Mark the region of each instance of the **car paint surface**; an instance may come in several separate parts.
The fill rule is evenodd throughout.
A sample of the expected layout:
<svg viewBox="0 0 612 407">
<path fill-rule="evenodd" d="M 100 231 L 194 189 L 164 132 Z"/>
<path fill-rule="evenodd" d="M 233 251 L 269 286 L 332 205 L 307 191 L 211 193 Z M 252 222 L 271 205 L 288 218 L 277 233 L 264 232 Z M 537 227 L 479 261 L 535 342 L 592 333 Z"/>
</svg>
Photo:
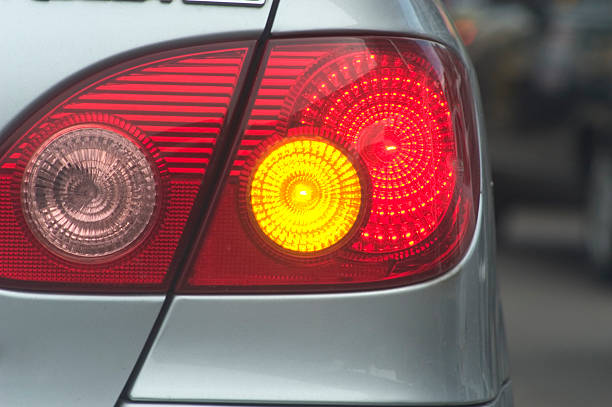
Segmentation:
<svg viewBox="0 0 612 407">
<path fill-rule="evenodd" d="M 2 326 L 0 333 L 0 406 L 110 406 L 115 402 L 128 377 L 163 301 L 161 296 L 129 297 L 57 295 L 12 292 L 1 290 L 0 295 L 0 319 Z"/>
</svg>

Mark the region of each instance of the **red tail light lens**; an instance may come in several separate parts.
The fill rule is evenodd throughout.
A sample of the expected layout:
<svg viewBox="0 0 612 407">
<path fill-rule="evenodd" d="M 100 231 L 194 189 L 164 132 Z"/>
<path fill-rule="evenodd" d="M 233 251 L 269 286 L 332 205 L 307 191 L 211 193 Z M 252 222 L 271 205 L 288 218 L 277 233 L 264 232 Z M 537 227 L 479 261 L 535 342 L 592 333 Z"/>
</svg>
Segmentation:
<svg viewBox="0 0 612 407">
<path fill-rule="evenodd" d="M 0 274 L 3 286 L 23 288 L 75 290 L 83 291 L 100 290 L 157 291 L 165 287 L 169 277 L 168 270 L 206 170 L 209 158 L 221 130 L 250 44 L 243 43 L 220 47 L 201 47 L 152 56 L 97 75 L 96 79 L 80 84 L 45 108 L 41 112 L 4 144 L 4 153 L 0 161 Z"/>
<path fill-rule="evenodd" d="M 471 102 L 465 73 L 461 64 L 445 47 L 425 41 L 392 38 L 275 40 L 270 43 L 265 63 L 231 173 L 202 245 L 182 286 L 185 291 L 247 290 L 296 291 L 357 289 L 396 285 L 427 279 L 449 270 L 464 254 L 471 240 L 476 218 L 479 168 Z M 344 152 L 363 182 L 351 182 L 364 201 L 350 200 L 350 192 L 326 187 L 332 182 L 346 181 L 344 173 L 331 171 L 329 163 L 314 145 L 304 146 L 273 162 L 261 157 L 268 145 L 299 145 L 305 134 Z M 292 257 L 270 247 L 268 240 L 292 251 Z M 265 165 L 266 185 L 257 177 Z M 300 237 L 305 233 L 310 244 L 300 245 Z M 313 210 L 307 213 L 296 207 L 297 203 Z M 253 226 L 252 219 L 264 219 L 265 223 Z M 256 196 L 245 194 L 244 190 L 257 192 Z M 363 216 L 354 215 L 367 207 Z M 283 198 L 297 191 L 299 196 Z M 329 230 L 316 227 L 331 225 Z M 325 198 L 334 204 L 321 203 Z"/>
</svg>

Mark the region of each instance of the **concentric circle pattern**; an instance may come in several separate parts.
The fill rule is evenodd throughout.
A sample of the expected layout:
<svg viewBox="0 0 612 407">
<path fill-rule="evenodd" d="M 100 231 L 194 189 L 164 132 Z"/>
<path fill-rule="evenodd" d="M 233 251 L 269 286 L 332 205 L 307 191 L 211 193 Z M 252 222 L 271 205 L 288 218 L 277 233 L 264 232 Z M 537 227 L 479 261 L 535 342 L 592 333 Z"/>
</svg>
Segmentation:
<svg viewBox="0 0 612 407">
<path fill-rule="evenodd" d="M 60 132 L 34 154 L 26 168 L 22 185 L 22 205 L 30 228 L 43 244 L 62 255 L 92 258 L 107 256 L 126 248 L 139 238 L 148 226 L 154 214 L 157 203 L 158 189 L 155 172 L 147 157 L 137 145 L 125 136 L 107 128 L 101 127 L 76 126 Z"/>
<path fill-rule="evenodd" d="M 341 150 L 327 142 L 314 139 L 289 139 L 271 146 L 265 153 L 263 160 L 254 170 L 250 184 L 250 202 L 252 213 L 257 224 L 264 234 L 278 246 L 296 253 L 310 253 L 323 250 L 337 243 L 350 232 L 359 216 L 362 198 L 362 188 L 357 170 L 349 158 Z"/>
<path fill-rule="evenodd" d="M 311 126 L 329 130 L 339 139 L 356 147 L 366 165 L 372 185 L 371 212 L 360 238 L 352 246 L 356 251 L 368 253 L 390 253 L 413 248 L 426 241 L 438 227 L 447 212 L 454 195 L 456 180 L 457 155 L 449 107 L 439 82 L 435 80 L 430 67 L 408 55 L 401 56 L 396 53 L 371 53 L 365 50 L 333 59 L 314 70 L 301 87 L 296 87 L 296 98 L 289 116 L 288 126 Z"/>
</svg>

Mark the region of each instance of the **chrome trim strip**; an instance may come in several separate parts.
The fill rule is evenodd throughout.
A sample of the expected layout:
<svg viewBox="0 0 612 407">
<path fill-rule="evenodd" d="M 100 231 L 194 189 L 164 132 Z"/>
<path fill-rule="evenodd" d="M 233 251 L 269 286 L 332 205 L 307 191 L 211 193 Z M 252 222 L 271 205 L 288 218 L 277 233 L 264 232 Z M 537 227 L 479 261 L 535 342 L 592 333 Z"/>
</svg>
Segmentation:
<svg viewBox="0 0 612 407">
<path fill-rule="evenodd" d="M 514 403 L 512 389 L 512 384 L 510 381 L 506 381 L 503 385 L 500 391 L 495 398 L 487 402 L 467 405 L 462 405 L 465 407 L 513 407 Z M 182 403 L 178 404 L 174 403 L 154 402 L 142 402 L 120 401 L 117 407 L 220 407 L 222 406 L 208 403 L 198 404 L 186 404 Z M 261 405 L 257 405 L 245 404 L 244 407 L 262 407 Z M 275 407 L 286 407 L 291 404 L 279 404 Z M 237 407 L 240 405 L 228 405 L 222 407 Z M 451 407 L 452 405 L 447 405 L 447 407 Z M 300 406 L 304 407 L 308 406 Z"/>
<path fill-rule="evenodd" d="M 265 4 L 265 0 L 183 0 L 184 3 L 189 4 L 221 4 L 239 6 L 261 6 Z"/>
</svg>

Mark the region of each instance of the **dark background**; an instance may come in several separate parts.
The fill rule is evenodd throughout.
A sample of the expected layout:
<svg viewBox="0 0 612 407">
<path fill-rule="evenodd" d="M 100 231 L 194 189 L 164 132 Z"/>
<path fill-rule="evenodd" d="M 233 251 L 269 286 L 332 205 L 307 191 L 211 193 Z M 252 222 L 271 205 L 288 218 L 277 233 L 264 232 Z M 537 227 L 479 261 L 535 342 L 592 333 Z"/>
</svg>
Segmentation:
<svg viewBox="0 0 612 407">
<path fill-rule="evenodd" d="M 487 125 L 489 150 L 495 185 L 498 238 L 498 267 L 508 338 L 516 407 L 612 406 L 612 22 L 612 0 L 537 1 L 450 0 L 445 2 L 470 53 L 479 76 Z"/>
</svg>

